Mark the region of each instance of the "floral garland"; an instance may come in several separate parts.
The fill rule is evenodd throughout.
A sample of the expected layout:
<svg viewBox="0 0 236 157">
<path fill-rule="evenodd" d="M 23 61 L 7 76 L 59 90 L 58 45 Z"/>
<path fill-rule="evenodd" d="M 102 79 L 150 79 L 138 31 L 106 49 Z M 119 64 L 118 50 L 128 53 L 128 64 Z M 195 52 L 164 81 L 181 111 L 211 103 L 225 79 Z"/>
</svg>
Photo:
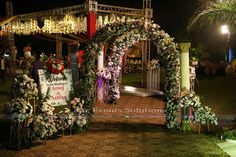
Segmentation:
<svg viewBox="0 0 236 157">
<path fill-rule="evenodd" d="M 117 59 L 113 57 L 115 56 L 112 56 L 108 58 L 108 60 L 107 67 L 111 74 L 111 76 L 109 84 L 110 92 L 109 90 L 110 95 L 107 101 L 112 104 L 113 103 L 118 99 L 120 98 L 120 92 L 119 85 L 120 81 L 119 80 L 121 68 L 118 63 L 117 65 L 116 62 L 117 64 L 116 60 Z"/>
<path fill-rule="evenodd" d="M 170 128 L 179 128 L 179 125 L 177 115 L 176 113 L 181 109 L 185 109 L 190 107 L 194 110 L 192 110 L 193 114 L 192 117 L 183 117 L 188 120 L 189 120 L 193 123 L 199 123 L 202 125 L 210 124 L 217 125 L 217 119 L 216 115 L 212 112 L 210 108 L 206 106 L 202 107 L 199 96 L 198 96 L 193 92 L 182 92 L 181 96 L 178 98 L 170 100 L 167 101 L 167 108 L 166 112 L 168 113 L 167 116 L 167 127 Z"/>
<path fill-rule="evenodd" d="M 51 58 L 48 60 L 47 67 L 48 69 L 51 73 L 56 74 L 62 73 L 64 70 L 64 64 L 62 60 L 54 59 L 55 58 Z"/>
<path fill-rule="evenodd" d="M 150 70 L 156 70 L 160 68 L 159 60 L 153 59 L 152 60 L 148 62 L 147 69 Z"/>
<path fill-rule="evenodd" d="M 102 68 L 104 69 L 98 70 L 97 75 L 99 78 L 103 78 L 103 79 L 107 80 L 111 79 L 111 73 L 107 67 Z"/>
<path fill-rule="evenodd" d="M 28 98 L 38 96 L 38 93 L 37 84 L 33 82 L 35 81 L 26 75 L 19 75 L 15 77 L 13 84 L 11 87 L 11 89 L 10 93 L 12 98 L 19 98 L 17 97 L 24 98 Z"/>
<path fill-rule="evenodd" d="M 180 89 L 180 54 L 177 49 L 177 45 L 173 42 L 173 38 L 170 38 L 170 36 L 162 30 L 159 30 L 159 26 L 149 21 L 137 20 L 136 21 L 122 22 L 115 23 L 106 25 L 106 26 L 98 30 L 94 35 L 93 39 L 85 49 L 83 66 L 84 70 L 82 76 L 82 82 L 80 86 L 80 94 L 83 99 L 86 100 L 86 107 L 90 110 L 92 110 L 92 106 L 94 102 L 95 98 L 95 93 L 94 95 L 96 89 L 95 85 L 96 77 L 95 73 L 96 69 L 96 61 L 97 57 L 96 53 L 101 51 L 102 45 L 109 40 L 114 39 L 118 39 L 113 50 L 114 51 L 113 55 L 114 57 L 111 56 L 111 60 L 114 64 L 109 65 L 114 68 L 115 67 L 119 69 L 120 68 L 115 65 L 119 65 L 119 61 L 121 56 L 120 49 L 119 48 L 127 49 L 130 46 L 127 44 L 132 44 L 142 39 L 142 35 L 137 40 L 132 38 L 135 38 L 135 34 L 142 34 L 146 36 L 145 37 L 150 39 L 157 47 L 161 51 L 160 55 L 163 65 L 166 69 L 166 84 L 165 95 L 167 99 L 171 99 L 175 97 L 179 93 Z M 117 86 L 118 82 L 114 79 L 114 94 L 116 95 L 119 86 Z M 123 34 L 128 34 L 128 37 L 116 38 L 125 35 Z M 118 77 L 116 74 L 114 78 Z M 125 51 L 121 51 L 123 53 Z"/>
</svg>

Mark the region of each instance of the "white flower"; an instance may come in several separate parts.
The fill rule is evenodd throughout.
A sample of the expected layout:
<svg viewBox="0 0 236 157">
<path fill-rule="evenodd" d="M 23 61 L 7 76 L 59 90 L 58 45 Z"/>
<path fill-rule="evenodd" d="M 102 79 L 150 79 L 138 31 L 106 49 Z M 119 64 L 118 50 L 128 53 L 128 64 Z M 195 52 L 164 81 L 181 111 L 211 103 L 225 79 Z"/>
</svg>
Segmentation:
<svg viewBox="0 0 236 157">
<path fill-rule="evenodd" d="M 80 98 L 74 98 L 77 103 L 80 102 Z M 82 99 L 82 101 L 83 101 L 83 100 Z"/>
<path fill-rule="evenodd" d="M 67 108 L 63 109 L 66 111 L 63 112 L 68 113 L 71 111 Z"/>
<path fill-rule="evenodd" d="M 23 80 L 27 80 L 28 78 L 28 76 L 24 74 L 23 76 Z"/>
</svg>

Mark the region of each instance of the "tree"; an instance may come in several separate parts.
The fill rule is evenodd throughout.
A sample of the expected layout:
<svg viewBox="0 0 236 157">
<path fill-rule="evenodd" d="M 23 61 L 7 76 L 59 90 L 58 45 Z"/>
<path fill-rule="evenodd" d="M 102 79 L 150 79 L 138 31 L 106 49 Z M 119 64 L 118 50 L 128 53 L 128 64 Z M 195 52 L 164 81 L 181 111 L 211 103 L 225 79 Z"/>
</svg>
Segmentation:
<svg viewBox="0 0 236 157">
<path fill-rule="evenodd" d="M 191 32 L 197 32 L 200 30 L 201 30 L 206 27 L 217 25 L 225 24 L 225 23 L 230 26 L 231 30 L 232 29 L 236 26 L 236 0 L 222 0 L 212 1 L 204 0 L 205 3 L 198 9 L 195 12 L 189 22 L 188 27 L 188 31 Z"/>
</svg>

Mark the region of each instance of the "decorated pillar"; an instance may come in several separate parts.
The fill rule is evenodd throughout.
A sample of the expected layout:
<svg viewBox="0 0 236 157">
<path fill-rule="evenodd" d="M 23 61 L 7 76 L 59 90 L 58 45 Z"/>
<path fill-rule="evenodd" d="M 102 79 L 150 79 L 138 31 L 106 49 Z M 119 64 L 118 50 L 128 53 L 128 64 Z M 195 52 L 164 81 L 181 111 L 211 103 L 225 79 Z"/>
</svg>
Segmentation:
<svg viewBox="0 0 236 157">
<path fill-rule="evenodd" d="M 92 37 L 96 30 L 96 14 L 93 12 L 89 12 L 87 15 L 87 36 L 89 40 L 91 37 Z"/>
<path fill-rule="evenodd" d="M 96 18 L 97 6 L 97 2 L 94 0 L 86 0 L 85 4 L 87 11 L 87 36 L 89 40 L 92 37 L 96 30 Z"/>
<path fill-rule="evenodd" d="M 94 0 L 86 0 L 85 5 L 88 13 L 87 14 L 87 38 L 89 39 L 93 36 L 96 31 L 96 18 L 97 6 L 97 2 Z M 98 100 L 103 101 L 103 78 L 101 74 L 98 78 L 97 83 L 97 98 Z M 104 48 L 103 46 L 101 50 L 98 54 L 97 70 L 102 74 L 102 72 L 104 65 Z"/>
<path fill-rule="evenodd" d="M 179 47 L 181 52 L 181 68 L 180 66 L 181 70 L 181 89 L 186 88 L 184 89 L 190 90 L 190 86 L 189 73 L 189 49 L 191 45 L 191 43 L 179 43 Z"/>
<path fill-rule="evenodd" d="M 98 100 L 103 101 L 103 77 L 101 74 L 98 79 L 98 83 L 97 94 L 97 98 Z M 100 52 L 98 54 L 98 59 L 97 64 L 98 70 L 102 75 L 102 73 L 104 66 L 104 51 L 103 53 L 104 48 L 102 48 Z"/>
<path fill-rule="evenodd" d="M 68 46 L 68 54 L 70 65 L 70 66 L 72 73 L 72 82 L 73 80 L 74 91 L 77 92 L 78 88 L 77 88 L 79 84 L 79 79 L 78 64 L 79 60 L 78 59 L 78 44 L 73 43 L 69 43 Z"/>
</svg>

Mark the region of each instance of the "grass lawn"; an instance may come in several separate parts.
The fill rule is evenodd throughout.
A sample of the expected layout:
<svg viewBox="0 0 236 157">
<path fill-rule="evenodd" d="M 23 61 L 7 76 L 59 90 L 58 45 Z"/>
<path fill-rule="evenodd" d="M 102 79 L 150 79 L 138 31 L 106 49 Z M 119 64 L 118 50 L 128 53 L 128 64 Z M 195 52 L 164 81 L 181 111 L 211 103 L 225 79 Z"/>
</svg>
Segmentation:
<svg viewBox="0 0 236 157">
<path fill-rule="evenodd" d="M 145 88 L 147 87 L 146 80 L 147 76 L 147 72 L 144 72 L 143 74 L 140 72 L 135 72 L 137 73 L 132 73 L 122 74 L 122 85 L 132 86 L 141 88 Z M 164 86 L 164 81 L 165 75 L 164 77 L 165 70 L 161 68 L 160 73 L 160 87 L 163 88 Z M 143 83 L 143 87 L 142 84 L 142 78 L 144 82 Z"/>
<path fill-rule="evenodd" d="M 198 78 L 199 84 L 196 85 L 196 93 L 202 97 L 202 101 L 204 105 L 211 107 L 213 111 L 218 114 L 225 115 L 235 115 L 236 117 L 236 78 L 232 77 L 216 77 L 212 76 L 206 77 L 200 77 Z"/>
<path fill-rule="evenodd" d="M 51 156 L 59 157 L 66 156 L 70 157 L 75 156 L 77 157 L 82 156 L 90 157 L 95 156 L 118 157 L 116 156 L 129 157 L 142 157 L 146 156 L 151 157 L 208 157 L 224 157 L 228 156 L 215 144 L 221 141 L 212 136 L 203 134 L 192 134 L 188 133 L 184 134 L 180 132 L 172 131 L 160 126 L 143 124 L 128 124 L 124 123 L 120 124 L 102 123 L 92 124 L 91 128 L 85 132 L 72 136 L 62 137 L 56 140 L 49 140 L 44 144 L 20 151 L 4 150 L 0 151 L 0 156 L 9 157 L 24 157 L 29 156 L 33 157 L 42 156 L 42 157 Z"/>
<path fill-rule="evenodd" d="M 130 73 L 126 74 L 123 74 L 122 79 L 122 84 L 124 84 L 128 86 L 142 87 L 142 73 Z"/>
<path fill-rule="evenodd" d="M 11 86 L 13 82 L 13 78 L 12 77 L 8 77 L 10 78 L 7 78 L 5 82 L 0 82 L 0 113 L 2 113 L 3 108 L 3 104 L 1 103 L 8 101 L 9 99 L 9 91 Z"/>
</svg>

